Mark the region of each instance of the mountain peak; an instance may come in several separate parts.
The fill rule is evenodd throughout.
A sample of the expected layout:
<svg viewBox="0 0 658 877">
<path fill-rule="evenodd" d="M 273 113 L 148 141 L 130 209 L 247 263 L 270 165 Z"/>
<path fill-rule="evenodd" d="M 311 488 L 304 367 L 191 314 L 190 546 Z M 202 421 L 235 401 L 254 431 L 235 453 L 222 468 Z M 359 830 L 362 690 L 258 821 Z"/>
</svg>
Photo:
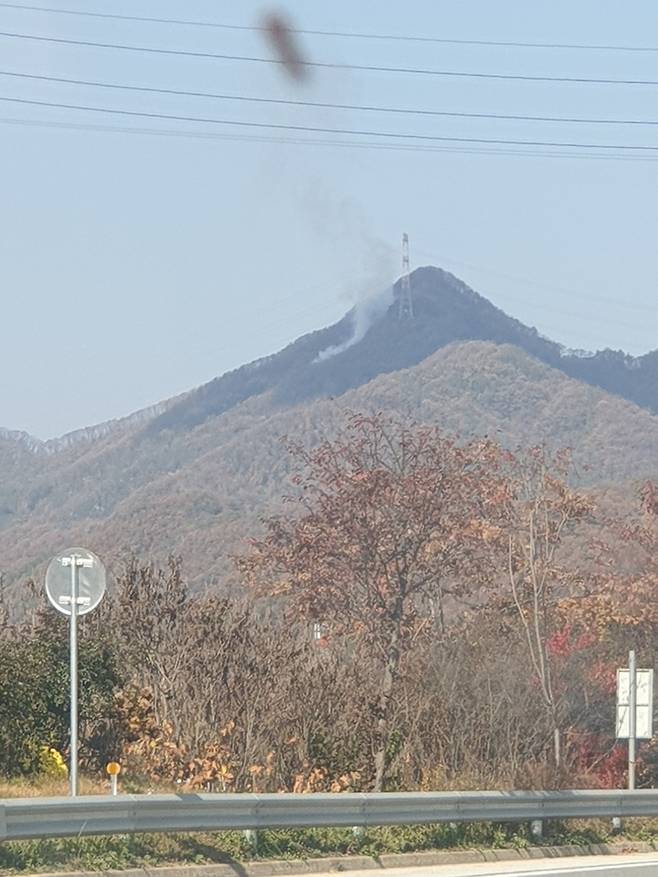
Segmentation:
<svg viewBox="0 0 658 877">
<path fill-rule="evenodd" d="M 605 355 L 589 357 L 567 354 L 562 347 L 505 313 L 449 272 L 433 265 L 416 268 L 410 276 L 414 315 L 400 320 L 397 301 L 402 281 L 398 280 L 390 291 L 355 305 L 338 323 L 301 337 L 277 353 L 221 376 L 192 392 L 149 423 L 148 430 L 156 433 L 163 429 L 187 429 L 201 424 L 252 397 L 268 393 L 274 407 L 287 406 L 320 397 L 338 396 L 383 374 L 416 365 L 437 350 L 455 341 L 477 340 L 517 346 L 538 359 L 575 377 L 609 390 L 658 412 L 658 363 L 654 360 L 637 360 L 647 374 L 641 379 L 637 370 L 630 381 L 628 363 L 611 362 Z"/>
</svg>

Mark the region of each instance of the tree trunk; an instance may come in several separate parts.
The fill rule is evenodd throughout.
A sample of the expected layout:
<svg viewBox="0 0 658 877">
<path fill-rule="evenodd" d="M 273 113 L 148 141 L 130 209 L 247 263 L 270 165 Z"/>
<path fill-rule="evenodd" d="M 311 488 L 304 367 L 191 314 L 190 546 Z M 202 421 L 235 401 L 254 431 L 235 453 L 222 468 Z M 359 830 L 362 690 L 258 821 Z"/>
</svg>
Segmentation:
<svg viewBox="0 0 658 877">
<path fill-rule="evenodd" d="M 399 615 L 395 622 L 389 645 L 387 659 L 380 689 L 377 728 L 377 749 L 375 755 L 375 777 L 373 791 L 378 792 L 383 791 L 388 765 L 388 748 L 390 733 L 390 716 L 391 698 L 398 673 L 400 657 L 400 623 Z"/>
</svg>

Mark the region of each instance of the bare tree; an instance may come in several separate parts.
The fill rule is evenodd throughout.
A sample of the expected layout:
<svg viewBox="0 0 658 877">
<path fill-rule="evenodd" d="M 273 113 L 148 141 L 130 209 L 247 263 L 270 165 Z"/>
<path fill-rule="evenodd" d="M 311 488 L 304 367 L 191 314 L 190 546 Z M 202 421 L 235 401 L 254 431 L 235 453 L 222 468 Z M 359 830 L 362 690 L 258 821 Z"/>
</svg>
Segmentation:
<svg viewBox="0 0 658 877">
<path fill-rule="evenodd" d="M 513 492 L 509 502 L 506 529 L 507 553 L 507 579 L 514 608 L 523 630 L 527 653 L 552 729 L 554 761 L 557 770 L 561 764 L 561 686 L 555 676 L 551 645 L 561 619 L 557 604 L 560 598 L 573 592 L 581 578 L 574 568 L 561 562 L 560 552 L 565 538 L 578 523 L 588 518 L 594 508 L 590 498 L 571 489 L 566 481 L 571 467 L 569 455 L 564 452 L 552 454 L 541 446 L 509 458 Z"/>
</svg>

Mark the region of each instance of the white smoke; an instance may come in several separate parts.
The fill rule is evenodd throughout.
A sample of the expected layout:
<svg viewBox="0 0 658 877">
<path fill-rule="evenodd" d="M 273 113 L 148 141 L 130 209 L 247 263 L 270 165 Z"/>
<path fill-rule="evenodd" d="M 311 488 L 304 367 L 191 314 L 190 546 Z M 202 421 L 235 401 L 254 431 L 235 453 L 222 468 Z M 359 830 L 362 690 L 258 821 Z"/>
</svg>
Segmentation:
<svg viewBox="0 0 658 877">
<path fill-rule="evenodd" d="M 352 332 L 348 339 L 340 344 L 327 347 L 318 354 L 314 362 L 321 362 L 341 353 L 353 346 L 363 339 L 371 326 L 381 317 L 385 314 L 394 299 L 393 287 L 391 286 L 384 291 L 357 301 L 349 315 L 352 325 Z"/>
<path fill-rule="evenodd" d="M 293 195 L 304 217 L 306 229 L 314 233 L 331 261 L 333 271 L 339 266 L 349 280 L 345 283 L 337 282 L 337 292 L 350 310 L 351 336 L 340 344 L 327 347 L 316 356 L 315 362 L 323 361 L 341 353 L 359 342 L 378 318 L 383 315 L 393 300 L 392 281 L 399 271 L 400 257 L 398 248 L 382 240 L 371 231 L 371 218 L 352 197 L 343 195 L 328 185 L 325 176 L 302 174 L 296 163 L 293 176 L 287 180 L 287 191 Z"/>
</svg>

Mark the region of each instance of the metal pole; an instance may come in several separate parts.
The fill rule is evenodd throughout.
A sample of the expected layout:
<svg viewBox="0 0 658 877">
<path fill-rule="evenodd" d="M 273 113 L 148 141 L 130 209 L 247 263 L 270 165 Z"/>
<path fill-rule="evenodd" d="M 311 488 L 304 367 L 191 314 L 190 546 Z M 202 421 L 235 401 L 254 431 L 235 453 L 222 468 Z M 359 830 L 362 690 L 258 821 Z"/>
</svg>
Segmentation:
<svg viewBox="0 0 658 877">
<path fill-rule="evenodd" d="M 71 604 L 70 627 L 70 773 L 70 796 L 75 797 L 78 793 L 78 654 L 77 631 L 78 595 L 78 557 L 74 554 L 71 558 Z"/>
<path fill-rule="evenodd" d="M 635 790 L 636 747 L 636 717 L 637 709 L 636 666 L 636 661 L 635 650 L 629 651 L 629 731 L 628 754 L 628 786 L 629 790 Z"/>
</svg>

